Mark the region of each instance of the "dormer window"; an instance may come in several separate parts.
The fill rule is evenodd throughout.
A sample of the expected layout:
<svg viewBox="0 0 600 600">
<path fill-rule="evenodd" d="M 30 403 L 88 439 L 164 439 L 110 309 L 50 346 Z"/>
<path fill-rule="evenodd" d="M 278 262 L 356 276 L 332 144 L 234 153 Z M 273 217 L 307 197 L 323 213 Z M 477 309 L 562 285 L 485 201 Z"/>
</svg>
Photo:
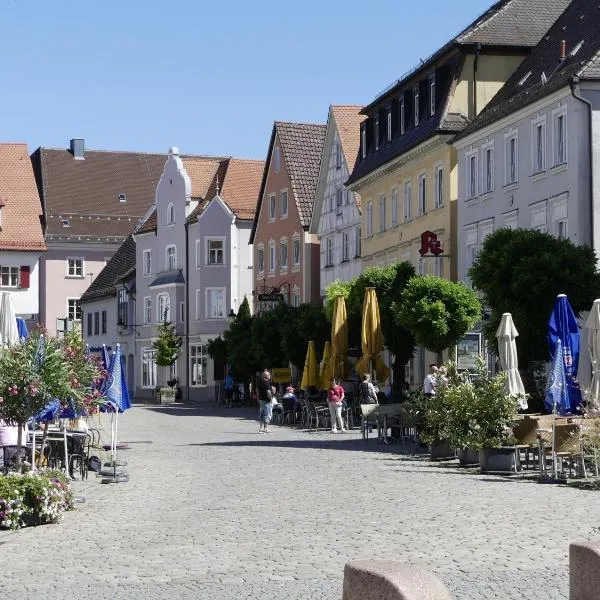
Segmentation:
<svg viewBox="0 0 600 600">
<path fill-rule="evenodd" d="M 364 123 L 361 126 L 361 153 L 363 160 L 366 156 L 366 150 L 367 152 L 366 143 L 366 127 Z"/>
<path fill-rule="evenodd" d="M 167 213 L 167 225 L 171 225 L 175 223 L 175 208 L 173 203 L 168 204 Z"/>
<path fill-rule="evenodd" d="M 400 101 L 400 133 L 402 136 L 405 132 L 405 105 L 403 97 Z"/>
<path fill-rule="evenodd" d="M 61 222 L 63 228 L 68 228 L 72 225 L 70 225 L 70 220 L 68 219 L 62 219 Z"/>
<path fill-rule="evenodd" d="M 119 202 L 122 203 L 126 203 L 127 201 L 127 197 L 125 193 L 119 193 L 118 196 Z"/>
<path fill-rule="evenodd" d="M 435 73 L 429 77 L 429 90 L 430 116 L 434 115 L 436 111 L 436 88 Z"/>
<path fill-rule="evenodd" d="M 375 146 L 375 150 L 376 152 L 379 148 L 379 118 L 375 116 L 374 124 L 374 128 Z"/>
<path fill-rule="evenodd" d="M 416 128 L 419 124 L 420 111 L 419 107 L 420 97 L 419 88 L 415 87 L 413 90 L 414 117 L 414 125 Z"/>
<path fill-rule="evenodd" d="M 392 138 L 392 112 L 391 108 L 388 108 L 387 113 L 387 126 L 386 130 L 387 136 L 387 141 L 390 142 Z"/>
</svg>

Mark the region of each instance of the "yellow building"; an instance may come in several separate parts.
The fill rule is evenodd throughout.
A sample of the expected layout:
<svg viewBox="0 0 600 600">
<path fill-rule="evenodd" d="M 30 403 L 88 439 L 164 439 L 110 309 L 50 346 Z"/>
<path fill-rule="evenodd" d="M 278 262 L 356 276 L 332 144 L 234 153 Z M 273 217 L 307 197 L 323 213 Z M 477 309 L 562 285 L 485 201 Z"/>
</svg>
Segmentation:
<svg viewBox="0 0 600 600">
<path fill-rule="evenodd" d="M 456 280 L 457 274 L 456 235 L 458 184 L 457 154 L 450 142 L 491 99 L 568 4 L 568 0 L 507 0 L 498 3 L 432 56 L 387 89 L 361 112 L 368 118 L 361 124 L 361 143 L 357 163 L 346 185 L 362 197 L 361 238 L 362 268 L 404 261 L 412 262 L 418 274 L 436 275 Z M 415 385 L 422 383 L 428 363 L 441 361 L 442 357 L 429 354 L 420 349 L 409 373 L 409 381 Z M 528 23 L 527 31 L 519 27 L 521 23 Z"/>
</svg>

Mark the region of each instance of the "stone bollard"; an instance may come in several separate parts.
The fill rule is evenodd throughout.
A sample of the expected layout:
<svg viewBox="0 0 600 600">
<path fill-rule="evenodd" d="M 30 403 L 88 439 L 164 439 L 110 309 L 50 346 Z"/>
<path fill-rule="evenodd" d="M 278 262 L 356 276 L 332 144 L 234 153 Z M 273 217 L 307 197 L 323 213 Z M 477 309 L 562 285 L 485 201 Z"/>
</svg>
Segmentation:
<svg viewBox="0 0 600 600">
<path fill-rule="evenodd" d="M 595 542 L 577 543 L 571 543 L 569 551 L 570 587 L 570 600 L 597 600 L 600 596 L 600 540 Z"/>
<path fill-rule="evenodd" d="M 453 600 L 445 585 L 434 575 L 420 567 L 394 561 L 372 560 L 359 560 L 347 563 L 344 570 L 343 593 L 343 600 Z"/>
</svg>

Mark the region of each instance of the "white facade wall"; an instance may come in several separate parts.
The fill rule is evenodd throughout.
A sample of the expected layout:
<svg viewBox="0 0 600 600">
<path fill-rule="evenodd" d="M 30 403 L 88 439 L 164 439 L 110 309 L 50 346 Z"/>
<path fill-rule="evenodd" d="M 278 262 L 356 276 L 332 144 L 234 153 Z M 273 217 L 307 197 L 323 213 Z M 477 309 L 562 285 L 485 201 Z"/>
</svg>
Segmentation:
<svg viewBox="0 0 600 600">
<path fill-rule="evenodd" d="M 324 154 L 322 168 L 326 168 L 326 181 L 323 190 L 323 197 L 319 199 L 321 209 L 317 234 L 320 244 L 320 295 L 324 296 L 326 287 L 334 280 L 347 281 L 359 275 L 361 270 L 360 257 L 360 213 L 357 206 L 357 196 L 343 185 L 350 175 L 347 160 L 343 153 L 336 127 L 333 133 L 333 144 L 325 144 L 326 157 Z"/>
<path fill-rule="evenodd" d="M 486 236 L 500 228 L 531 228 L 566 237 L 578 244 L 588 244 L 592 242 L 590 219 L 588 118 L 584 104 L 574 99 L 568 87 L 490 125 L 457 142 L 459 195 L 458 206 L 458 279 L 469 282 L 467 273 Z M 560 116 L 564 119 L 564 138 L 558 131 Z M 564 161 L 559 155 L 559 138 L 561 142 Z"/>
<path fill-rule="evenodd" d="M 28 288 L 2 288 L 2 291 L 7 291 L 12 295 L 17 316 L 30 320 L 33 315 L 33 321 L 39 322 L 40 304 L 39 265 L 40 253 L 32 252 L 6 251 L 0 251 L 0 264 L 4 267 L 14 267 L 18 269 L 23 266 L 30 266 L 30 279 Z"/>
</svg>

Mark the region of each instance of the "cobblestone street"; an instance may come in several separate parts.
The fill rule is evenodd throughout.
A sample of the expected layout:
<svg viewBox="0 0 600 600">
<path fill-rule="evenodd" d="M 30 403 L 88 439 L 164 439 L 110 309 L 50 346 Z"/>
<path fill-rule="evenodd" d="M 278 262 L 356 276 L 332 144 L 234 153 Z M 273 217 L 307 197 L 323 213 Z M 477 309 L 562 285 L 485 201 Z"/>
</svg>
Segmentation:
<svg viewBox="0 0 600 600">
<path fill-rule="evenodd" d="M 2 598 L 151 599 L 340 599 L 344 563 L 353 558 L 389 558 L 426 565 L 443 579 L 457 600 L 502 599 L 567 599 L 568 543 L 598 537 L 593 530 L 600 522 L 597 509 L 600 493 L 553 485 L 541 485 L 525 477 L 509 478 L 479 475 L 475 470 L 460 470 L 452 463 L 430 463 L 423 458 L 399 454 L 401 446 L 382 447 L 374 438 L 364 443 L 357 431 L 334 435 L 274 427 L 271 435 L 258 436 L 252 410 L 178 405 L 172 407 L 138 406 L 124 414 L 119 424 L 120 440 L 131 444 L 120 456 L 128 461 L 130 482 L 103 486 L 92 472 L 86 482 L 74 482 L 75 494 L 86 500 L 59 525 L 25 529 L 18 532 L 0 532 L 0 589 Z"/>
</svg>

